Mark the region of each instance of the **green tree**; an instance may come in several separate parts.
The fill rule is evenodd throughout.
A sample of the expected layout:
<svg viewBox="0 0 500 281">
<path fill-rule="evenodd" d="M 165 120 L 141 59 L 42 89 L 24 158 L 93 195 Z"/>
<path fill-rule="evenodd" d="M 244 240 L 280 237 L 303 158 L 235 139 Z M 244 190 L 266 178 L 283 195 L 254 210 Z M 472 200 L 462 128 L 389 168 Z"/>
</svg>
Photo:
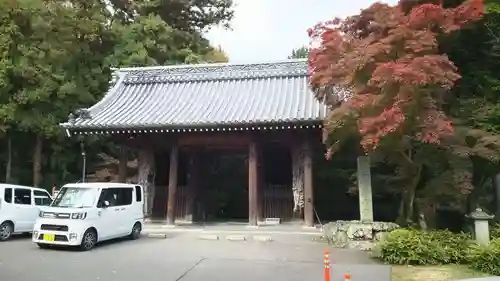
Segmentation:
<svg viewBox="0 0 500 281">
<path fill-rule="evenodd" d="M 500 94 L 500 2 L 492 0 L 486 0 L 486 13 L 484 18 L 465 29 L 461 30 L 450 37 L 442 39 L 441 50 L 446 52 L 459 68 L 462 77 L 454 89 L 454 98 L 448 98 L 447 111 L 455 120 L 453 125 L 457 128 L 458 136 L 462 138 L 461 143 L 473 151 L 464 151 L 471 156 L 473 167 L 473 183 L 475 187 L 469 199 L 469 210 L 475 209 L 479 203 L 483 209 L 493 207 L 491 178 L 500 171 L 498 152 L 498 145 L 500 141 Z M 459 149 L 464 153 L 463 146 Z"/>
<path fill-rule="evenodd" d="M 213 49 L 202 35 L 204 30 L 215 24 L 226 24 L 232 18 L 231 1 L 205 1 L 194 3 L 179 3 L 184 7 L 173 8 L 178 4 L 148 1 L 113 1 L 115 11 L 110 13 L 108 1 L 98 0 L 10 0 L 0 2 L 0 141 L 5 149 L 0 152 L 5 160 L 0 163 L 4 175 L 11 182 L 40 185 L 42 170 L 44 184 L 72 181 L 79 178 L 81 169 L 80 143 L 83 139 L 66 138 L 57 123 L 66 121 L 69 113 L 81 107 L 87 107 L 98 101 L 107 90 L 110 76 L 110 67 L 156 65 L 201 62 Z M 115 154 L 115 146 L 105 139 L 96 140 L 86 137 L 89 171 L 95 165 L 100 152 Z M 186 11 L 195 9 L 203 7 L 203 15 L 197 12 L 185 16 Z M 26 162 L 32 163 L 32 169 L 26 169 Z M 129 12 L 131 16 L 126 16 L 125 10 Z"/>
<path fill-rule="evenodd" d="M 222 25 L 228 27 L 234 13 L 232 0 L 211 0 L 189 1 L 135 0 L 109 0 L 116 14 L 116 17 L 124 22 L 128 22 L 139 16 L 145 16 L 151 14 L 159 15 L 165 23 L 175 29 L 188 32 L 200 31 L 215 25 Z"/>
<path fill-rule="evenodd" d="M 220 46 L 213 48 L 204 55 L 203 60 L 204 62 L 211 63 L 221 63 L 228 62 L 229 60 L 228 56 L 222 48 L 223 47 Z"/>
<path fill-rule="evenodd" d="M 175 45 L 173 32 L 176 32 L 169 26 L 157 15 L 149 15 L 135 18 L 133 22 L 126 24 L 122 24 L 116 21 L 113 25 L 113 31 L 116 37 L 115 47 L 112 55 L 107 58 L 108 64 L 115 67 L 124 66 L 143 66 L 182 63 L 186 57 L 192 52 L 188 49 L 184 49 L 184 53 Z M 178 53 L 182 53 L 181 57 Z"/>
<path fill-rule="evenodd" d="M 288 59 L 292 59 L 307 58 L 309 54 L 309 50 L 306 46 L 302 46 L 302 47 L 295 49 L 292 50 L 292 53 L 289 57 L 288 55 Z"/>
<path fill-rule="evenodd" d="M 76 107 L 87 106 L 95 102 L 98 97 L 106 88 L 109 71 L 103 64 L 104 57 L 108 56 L 113 47 L 110 41 L 111 34 L 105 24 L 107 16 L 106 10 L 100 2 L 84 1 L 73 1 L 70 6 L 66 1 L 50 1 L 26 0 L 24 1 L 3 1 L 0 5 L 0 12 L 8 24 L 0 27 L 10 32 L 2 32 L 2 68 L 1 72 L 8 78 L 8 86 L 2 88 L 0 96 L 8 97 L 9 103 L 15 105 L 11 122 L 12 127 L 30 137 L 33 142 L 33 185 L 37 186 L 41 184 L 44 144 L 46 140 L 63 136 L 58 123 L 67 118 L 67 114 Z"/>
<path fill-rule="evenodd" d="M 117 57 L 111 59 L 114 66 L 125 65 L 130 62 L 136 65 L 138 60 L 144 63 L 164 65 L 164 64 L 195 63 L 205 61 L 205 56 L 210 56 L 214 49 L 210 46 L 208 41 L 203 36 L 203 32 L 215 25 L 227 26 L 233 16 L 232 1 L 228 0 L 215 1 L 211 0 L 205 0 L 192 2 L 186 1 L 147 1 L 143 0 L 133 1 L 111 0 L 114 11 L 113 24 L 117 34 L 126 35 L 117 39 L 123 41 L 118 43 Z M 123 55 L 127 56 L 132 53 L 130 60 L 119 63 Z M 157 42 L 159 47 L 154 47 Z"/>
</svg>

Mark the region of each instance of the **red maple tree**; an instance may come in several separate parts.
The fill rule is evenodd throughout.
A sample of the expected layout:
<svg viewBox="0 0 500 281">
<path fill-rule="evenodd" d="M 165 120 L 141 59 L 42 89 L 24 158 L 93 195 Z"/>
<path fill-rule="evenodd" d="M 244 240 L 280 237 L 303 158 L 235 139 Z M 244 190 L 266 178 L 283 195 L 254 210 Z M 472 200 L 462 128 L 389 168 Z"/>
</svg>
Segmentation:
<svg viewBox="0 0 500 281">
<path fill-rule="evenodd" d="M 330 155 L 337 147 L 342 138 L 337 134 L 357 131 L 362 137 L 361 144 L 366 151 L 374 150 L 385 140 L 391 138 L 401 139 L 403 136 L 429 143 L 438 143 L 442 137 L 454 134 L 452 124 L 442 110 L 442 104 L 444 96 L 460 77 L 455 66 L 446 55 L 439 52 L 438 37 L 461 28 L 470 22 L 480 19 L 484 12 L 483 0 L 470 0 L 457 7 L 446 8 L 437 0 L 401 0 L 395 7 L 377 2 L 354 16 L 349 17 L 344 20 L 337 19 L 319 24 L 308 30 L 312 43 L 308 61 L 309 65 L 310 84 L 317 99 L 324 103 L 332 109 L 324 124 L 325 141 Z M 344 89 L 344 100 L 339 90 Z"/>
</svg>

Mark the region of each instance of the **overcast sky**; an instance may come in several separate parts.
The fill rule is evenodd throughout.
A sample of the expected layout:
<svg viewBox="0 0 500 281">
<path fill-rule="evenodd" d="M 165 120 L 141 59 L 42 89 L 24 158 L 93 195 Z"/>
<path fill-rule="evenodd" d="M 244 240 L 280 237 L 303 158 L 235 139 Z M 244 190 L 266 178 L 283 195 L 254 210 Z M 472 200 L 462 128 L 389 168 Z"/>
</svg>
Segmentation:
<svg viewBox="0 0 500 281">
<path fill-rule="evenodd" d="M 284 60 L 291 54 L 292 49 L 308 44 L 307 29 L 319 22 L 331 19 L 335 17 L 343 17 L 357 13 L 364 8 L 377 1 L 368 0 L 249 0 L 235 0 L 235 15 L 232 22 L 232 31 L 217 27 L 209 31 L 207 35 L 213 46 L 220 45 L 228 55 L 231 62 L 238 63 L 261 62 Z M 387 3 L 395 4 L 398 0 L 382 0 Z"/>
</svg>

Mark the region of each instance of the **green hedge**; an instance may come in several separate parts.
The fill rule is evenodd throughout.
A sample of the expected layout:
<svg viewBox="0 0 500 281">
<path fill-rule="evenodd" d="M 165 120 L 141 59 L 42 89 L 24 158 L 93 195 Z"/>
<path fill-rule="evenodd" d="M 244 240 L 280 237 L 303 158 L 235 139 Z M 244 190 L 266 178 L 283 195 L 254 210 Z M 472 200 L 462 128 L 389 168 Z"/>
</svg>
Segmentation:
<svg viewBox="0 0 500 281">
<path fill-rule="evenodd" d="M 500 275 L 500 237 L 492 240 L 490 245 L 487 247 L 482 247 L 475 245 L 470 248 L 468 258 L 470 263 L 470 267 L 477 270 L 494 275 Z"/>
<path fill-rule="evenodd" d="M 497 224 L 495 225 L 491 228 L 490 233 L 492 239 L 499 238 L 500 238 L 500 224 Z"/>
<path fill-rule="evenodd" d="M 389 234 L 386 240 L 378 244 L 375 249 L 376 257 L 389 264 L 428 265 L 453 264 L 467 264 L 472 268 L 489 274 L 500 275 L 500 226 L 492 228 L 492 239 L 491 244 L 487 247 L 483 247 L 478 245 L 472 241 L 469 235 L 462 233 L 458 234 L 443 230 L 426 232 L 410 229 L 401 229 L 395 230 Z"/>
<path fill-rule="evenodd" d="M 409 229 L 399 229 L 393 231 L 388 235 L 387 239 L 378 245 L 377 256 L 386 263 L 395 264 L 424 265 L 431 265 L 460 263 L 464 262 L 470 242 L 470 237 L 465 234 L 455 234 L 449 231 L 439 231 L 425 232 Z"/>
</svg>

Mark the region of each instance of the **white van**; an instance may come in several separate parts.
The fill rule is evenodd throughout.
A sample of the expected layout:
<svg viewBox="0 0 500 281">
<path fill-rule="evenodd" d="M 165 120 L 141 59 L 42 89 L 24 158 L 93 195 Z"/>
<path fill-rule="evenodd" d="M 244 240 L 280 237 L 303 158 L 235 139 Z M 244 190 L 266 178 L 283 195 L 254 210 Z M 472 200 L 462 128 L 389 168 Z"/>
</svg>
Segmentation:
<svg viewBox="0 0 500 281">
<path fill-rule="evenodd" d="M 34 225 L 39 215 L 40 207 L 51 205 L 52 199 L 49 193 L 43 189 L 26 186 L 7 184 L 0 184 L 0 241 L 8 240 L 15 233 L 31 233 Z"/>
<path fill-rule="evenodd" d="M 91 250 L 98 242 L 111 239 L 128 236 L 132 239 L 139 239 L 144 220 L 143 209 L 143 189 L 140 185 L 117 183 L 76 183 L 74 184 L 67 184 L 60 189 L 51 206 L 43 208 L 33 230 L 32 241 L 38 244 L 39 248 L 47 248 L 52 245 L 71 246 L 78 246 L 82 250 Z"/>
</svg>

